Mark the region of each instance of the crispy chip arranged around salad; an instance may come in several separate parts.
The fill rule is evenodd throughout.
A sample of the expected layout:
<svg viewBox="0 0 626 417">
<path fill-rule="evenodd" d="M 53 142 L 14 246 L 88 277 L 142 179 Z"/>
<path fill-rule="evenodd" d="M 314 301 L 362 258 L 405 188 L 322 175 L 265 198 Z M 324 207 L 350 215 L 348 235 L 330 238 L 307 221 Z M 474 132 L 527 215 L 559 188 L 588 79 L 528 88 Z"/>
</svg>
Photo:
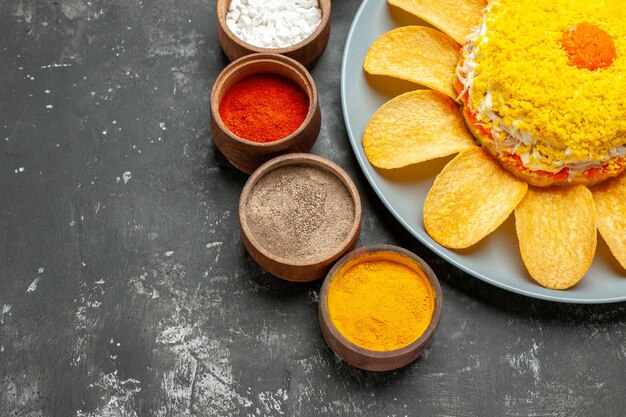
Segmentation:
<svg viewBox="0 0 626 417">
<path fill-rule="evenodd" d="M 389 4 L 393 5 L 421 18 L 446 33 L 457 42 L 460 44 L 464 43 L 464 38 L 471 33 L 472 28 L 478 24 L 482 13 L 487 3 L 487 0 L 388 0 Z"/>
<path fill-rule="evenodd" d="M 476 243 L 492 232 L 505 221 L 525 195 L 528 187 L 526 183 L 503 171 L 483 148 L 475 147 L 462 152 L 449 162 L 436 179 L 424 202 L 423 212 L 425 229 L 432 238 L 444 246 L 454 249 L 466 248 Z"/>
<path fill-rule="evenodd" d="M 626 175 L 622 176 L 606 181 L 597 186 L 592 189 L 592 193 L 596 210 L 596 221 L 599 232 L 622 267 L 626 269 Z"/>
<path fill-rule="evenodd" d="M 456 100 L 457 95 L 453 87 L 453 81 L 460 52 L 460 47 L 446 35 L 437 30 L 421 26 L 404 26 L 388 32 L 377 39 L 367 52 L 364 64 L 365 71 L 370 74 L 391 76 L 416 83 L 440 92 Z"/>
<path fill-rule="evenodd" d="M 394 169 L 453 154 L 477 146 L 468 130 L 458 109 L 452 100 L 440 93 L 430 90 L 416 90 L 399 96 L 384 104 L 369 121 L 363 137 L 363 148 L 368 159 L 373 166 L 384 169 Z"/>
<path fill-rule="evenodd" d="M 566 289 L 575 285 L 585 275 L 592 263 L 595 253 L 597 238 L 594 204 L 591 192 L 583 185 L 568 187 L 559 187 L 536 189 L 530 187 L 527 194 L 515 211 L 516 227 L 522 259 L 531 276 L 541 285 L 553 289 Z"/>
</svg>

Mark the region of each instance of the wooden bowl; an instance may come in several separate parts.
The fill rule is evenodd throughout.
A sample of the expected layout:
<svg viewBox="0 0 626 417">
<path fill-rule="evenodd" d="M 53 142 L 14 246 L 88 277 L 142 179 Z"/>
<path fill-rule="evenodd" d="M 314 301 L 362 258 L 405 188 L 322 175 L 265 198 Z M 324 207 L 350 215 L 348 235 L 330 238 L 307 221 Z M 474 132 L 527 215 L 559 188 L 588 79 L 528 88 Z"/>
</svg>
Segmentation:
<svg viewBox="0 0 626 417">
<path fill-rule="evenodd" d="M 374 245 L 359 248 L 349 253 L 339 260 L 329 272 L 323 284 L 320 295 L 319 310 L 319 318 L 321 331 L 325 339 L 333 351 L 344 360 L 354 366 L 368 371 L 387 371 L 403 367 L 418 358 L 424 351 L 431 341 L 438 327 L 441 317 L 443 306 L 442 292 L 439 282 L 431 268 L 420 258 L 411 252 L 399 247 L 390 245 Z M 406 260 L 405 265 L 416 270 L 421 270 L 429 281 L 435 294 L 435 306 L 432 319 L 424 333 L 417 340 L 402 348 L 389 351 L 375 351 L 363 348 L 351 342 L 341 334 L 331 319 L 328 304 L 328 294 L 330 285 L 342 268 L 352 261 L 366 254 L 373 254 L 379 252 L 392 252 L 402 255 Z"/>
<path fill-rule="evenodd" d="M 330 22 L 331 0 L 319 0 L 319 4 L 322 12 L 322 19 L 319 26 L 308 38 L 297 44 L 284 48 L 262 48 L 254 46 L 240 39 L 230 31 L 226 24 L 226 17 L 230 0 L 217 0 L 218 34 L 218 38 L 223 50 L 229 59 L 233 61 L 243 56 L 255 53 L 276 53 L 285 55 L 292 58 L 307 67 L 311 67 L 321 55 L 327 46 L 330 34 Z"/>
<path fill-rule="evenodd" d="M 254 54 L 243 57 L 232 63 L 223 70 L 217 78 L 212 89 L 210 122 L 211 126 L 211 135 L 216 146 L 236 168 L 248 174 L 270 159 L 286 153 L 309 152 L 319 136 L 321 125 L 321 115 L 315 83 L 308 71 L 299 63 L 282 55 L 274 54 Z M 239 81 L 252 75 L 262 73 L 268 73 L 280 75 L 292 80 L 304 90 L 309 99 L 309 108 L 307 116 L 300 127 L 290 135 L 277 141 L 265 143 L 259 143 L 243 139 L 232 133 L 224 123 L 219 114 L 219 104 L 228 90 Z"/>
<path fill-rule="evenodd" d="M 336 260 L 355 247 L 359 237 L 361 228 L 361 201 L 356 187 L 346 172 L 336 164 L 324 158 L 309 154 L 290 154 L 275 158 L 263 165 L 253 173 L 245 185 L 240 198 L 239 207 L 240 231 L 243 243 L 250 256 L 261 266 L 266 270 L 276 276 L 289 281 L 300 282 L 312 281 L 324 277 Z M 330 254 L 309 260 L 300 260 L 286 259 L 270 252 L 259 243 L 249 226 L 246 206 L 253 190 L 261 178 L 275 169 L 290 165 L 300 165 L 309 166 L 325 170 L 336 177 L 346 188 L 351 197 L 354 208 L 354 218 L 352 226 L 345 239 Z"/>
</svg>

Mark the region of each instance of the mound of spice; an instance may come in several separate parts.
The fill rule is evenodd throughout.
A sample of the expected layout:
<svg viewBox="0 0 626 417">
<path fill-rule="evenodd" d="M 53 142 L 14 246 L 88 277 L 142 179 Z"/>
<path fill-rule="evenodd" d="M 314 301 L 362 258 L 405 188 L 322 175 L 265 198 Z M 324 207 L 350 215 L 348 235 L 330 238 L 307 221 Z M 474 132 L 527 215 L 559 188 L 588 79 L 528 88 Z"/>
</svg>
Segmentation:
<svg viewBox="0 0 626 417">
<path fill-rule="evenodd" d="M 231 0 L 226 17 L 226 23 L 230 31 L 241 40 L 253 46 L 272 49 L 289 47 L 301 42 L 313 34 L 321 22 L 322 14 L 318 0 Z"/>
<path fill-rule="evenodd" d="M 295 263 L 307 263 L 330 256 L 340 250 L 354 224 L 355 210 L 353 199 L 348 189 L 339 178 L 324 169 L 305 165 L 287 165 L 270 171 L 260 179 L 251 192 L 246 204 L 246 216 L 248 225 L 255 240 L 269 253 Z"/>
<path fill-rule="evenodd" d="M 426 330 L 432 319 L 435 307 L 435 292 L 426 275 L 417 264 L 405 256 L 394 252 L 366 252 L 352 260 L 338 271 L 328 290 L 328 306 L 331 319 L 338 330 L 346 339 L 358 346 L 373 351 L 389 351 L 403 348 L 418 339 Z"/>
<path fill-rule="evenodd" d="M 276 74 L 255 74 L 237 82 L 226 92 L 219 105 L 219 113 L 222 120 L 229 130 L 240 138 L 255 142 L 264 143 L 276 141 L 287 137 L 301 126 L 309 111 L 309 99 L 306 93 L 300 86 L 290 79 Z"/>
</svg>

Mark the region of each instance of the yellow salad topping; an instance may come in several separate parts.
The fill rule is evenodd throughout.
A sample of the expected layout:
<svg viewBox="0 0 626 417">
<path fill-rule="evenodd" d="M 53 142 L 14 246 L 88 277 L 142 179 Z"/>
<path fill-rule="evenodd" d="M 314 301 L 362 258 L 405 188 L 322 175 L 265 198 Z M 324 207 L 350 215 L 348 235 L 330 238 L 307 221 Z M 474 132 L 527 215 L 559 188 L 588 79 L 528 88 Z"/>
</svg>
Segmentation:
<svg viewBox="0 0 626 417">
<path fill-rule="evenodd" d="M 475 40 L 474 49 L 476 66 L 473 83 L 469 90 L 469 105 L 478 109 L 489 94 L 491 110 L 502 118 L 502 123 L 519 129 L 538 139 L 533 148 L 549 163 L 557 160 L 605 160 L 612 149 L 626 144 L 626 23 L 626 7 L 623 0 L 590 1 L 586 0 L 554 0 L 549 2 L 532 0 L 502 0 L 490 2 L 481 33 Z"/>
</svg>

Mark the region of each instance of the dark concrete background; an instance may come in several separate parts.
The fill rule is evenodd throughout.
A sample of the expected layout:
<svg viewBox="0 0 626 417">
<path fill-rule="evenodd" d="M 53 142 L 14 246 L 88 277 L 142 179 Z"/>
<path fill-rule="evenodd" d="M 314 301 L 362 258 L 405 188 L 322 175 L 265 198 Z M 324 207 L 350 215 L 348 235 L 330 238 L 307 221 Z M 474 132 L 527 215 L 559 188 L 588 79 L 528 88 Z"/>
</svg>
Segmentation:
<svg viewBox="0 0 626 417">
<path fill-rule="evenodd" d="M 528 299 L 489 286 L 442 262 L 404 231 L 379 202 L 357 167 L 344 129 L 340 103 L 340 67 L 345 37 L 359 1 L 339 0 L 333 3 L 331 41 L 312 73 L 319 87 L 324 126 L 313 152 L 339 163 L 351 174 L 362 194 L 364 217 L 361 244 L 390 243 L 406 247 L 426 259 L 440 277 L 446 306 L 437 337 L 422 358 L 401 371 L 379 374 L 363 372 L 344 364 L 330 351 L 320 335 L 317 318 L 318 284 L 291 285 L 266 274 L 246 255 L 238 236 L 237 202 L 246 177 L 231 167 L 212 145 L 208 127 L 209 95 L 214 79 L 227 62 L 217 42 L 215 2 L 195 0 L 5 0 L 0 3 L 0 357 L 0 416 L 211 416 L 215 415 L 366 416 L 442 415 L 451 416 L 618 416 L 626 406 L 626 305 L 586 306 L 563 305 Z"/>
</svg>

